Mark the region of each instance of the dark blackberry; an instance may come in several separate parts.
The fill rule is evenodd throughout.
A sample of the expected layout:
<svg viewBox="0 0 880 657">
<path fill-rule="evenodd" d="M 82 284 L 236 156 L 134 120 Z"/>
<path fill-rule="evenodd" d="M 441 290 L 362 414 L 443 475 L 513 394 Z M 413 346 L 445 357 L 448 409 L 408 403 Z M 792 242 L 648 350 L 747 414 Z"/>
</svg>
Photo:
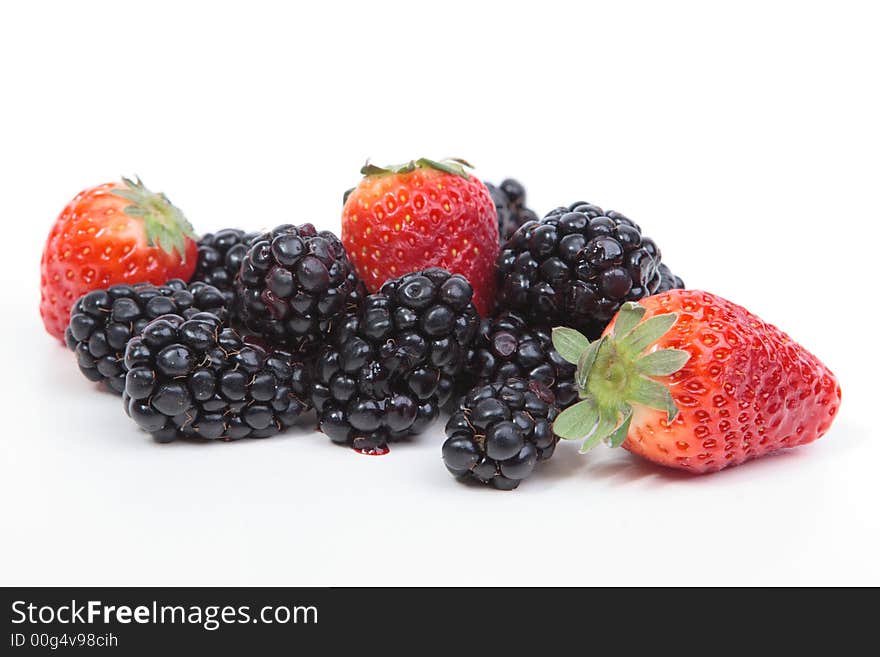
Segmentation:
<svg viewBox="0 0 880 657">
<path fill-rule="evenodd" d="M 591 338 L 597 338 L 625 301 L 636 301 L 655 292 L 660 284 L 660 250 L 650 238 L 643 237 L 639 226 L 621 214 L 586 203 L 576 203 L 566 208 L 558 208 L 539 221 L 528 222 L 519 228 L 503 247 L 498 259 L 500 307 L 522 312 L 530 322 L 576 328 Z"/>
<path fill-rule="evenodd" d="M 346 255 L 343 245 L 332 232 L 318 231 L 310 223 L 299 226 L 283 225 L 254 239 L 244 257 L 236 285 L 237 294 L 242 306 L 242 317 L 246 327 L 274 344 L 299 349 L 323 341 L 331 330 L 333 320 L 342 316 L 348 306 L 355 304 L 363 295 L 363 287 Z"/>
<path fill-rule="evenodd" d="M 550 327 L 530 326 L 522 315 L 512 312 L 506 312 L 493 319 L 482 321 L 480 332 L 470 351 L 468 362 L 469 386 L 517 378 L 542 383 L 552 389 L 559 410 L 566 408 L 577 400 L 578 394 L 574 380 L 575 366 L 563 359 L 553 347 Z"/>
<path fill-rule="evenodd" d="M 488 182 L 485 183 L 495 204 L 498 217 L 500 243 L 504 244 L 509 237 L 524 223 L 538 219 L 537 215 L 530 209 L 526 207 L 526 191 L 523 185 L 514 179 L 505 179 L 498 187 Z"/>
<path fill-rule="evenodd" d="M 150 322 L 139 336 L 129 341 L 125 354 L 126 377 L 123 398 L 127 414 L 159 442 L 168 442 L 180 437 L 219 440 L 268 437 L 290 427 L 308 407 L 308 367 L 288 352 L 268 350 L 243 338 L 233 328 L 225 328 L 217 316 L 207 313 L 198 313 L 187 319 L 178 315 L 165 315 Z"/>
<path fill-rule="evenodd" d="M 240 313 L 237 307 L 235 292 L 235 279 L 241 267 L 242 260 L 247 252 L 249 242 L 258 237 L 260 233 L 248 233 L 239 229 L 224 229 L 216 233 L 204 235 L 198 242 L 198 259 L 195 272 L 191 280 L 204 282 L 214 286 L 222 292 L 233 319 L 237 319 Z"/>
<path fill-rule="evenodd" d="M 479 317 L 471 301 L 473 290 L 464 277 L 437 268 L 409 274 L 386 283 L 377 294 L 369 295 L 335 327 L 330 343 L 319 354 L 315 368 L 313 398 L 321 429 L 335 442 L 366 450 L 380 448 L 387 442 L 419 433 L 435 419 L 452 394 L 454 379 L 464 368 L 469 348 L 479 328 Z"/>
<path fill-rule="evenodd" d="M 212 312 L 222 318 L 226 317 L 225 299 L 217 288 L 202 282 L 187 284 L 180 280 L 174 279 L 161 286 L 144 283 L 132 285 L 117 285 L 105 290 L 95 290 L 83 296 L 72 307 L 70 320 L 65 333 L 66 344 L 76 354 L 80 370 L 91 381 L 104 383 L 112 391 L 122 394 L 125 382 L 123 360 L 126 344 L 132 337 L 137 336 L 150 321 L 160 316 L 172 313 L 188 317 L 201 311 Z"/>
<path fill-rule="evenodd" d="M 503 490 L 512 490 L 531 474 L 536 463 L 548 459 L 554 452 L 558 439 L 553 432 L 552 424 L 559 412 L 551 390 L 537 381 L 528 382 L 521 379 L 510 379 L 505 382 L 497 382 L 475 387 L 462 400 L 460 409 L 452 414 L 446 426 L 447 439 L 442 448 L 443 461 L 449 471 L 459 480 L 476 480 Z"/>
<path fill-rule="evenodd" d="M 659 286 L 652 294 L 659 294 L 674 289 L 685 289 L 685 284 L 681 278 L 673 274 L 669 268 L 665 264 L 661 263 L 658 270 L 660 278 Z"/>
</svg>

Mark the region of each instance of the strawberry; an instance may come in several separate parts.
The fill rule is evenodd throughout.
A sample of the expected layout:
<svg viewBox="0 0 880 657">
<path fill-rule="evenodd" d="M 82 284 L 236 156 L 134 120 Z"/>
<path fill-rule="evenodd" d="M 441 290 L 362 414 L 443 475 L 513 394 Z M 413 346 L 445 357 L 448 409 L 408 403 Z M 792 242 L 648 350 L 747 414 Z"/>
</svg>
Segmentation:
<svg viewBox="0 0 880 657">
<path fill-rule="evenodd" d="M 494 306 L 495 261 L 499 251 L 498 225 L 494 202 L 486 185 L 466 172 L 467 163 L 461 160 L 436 161 L 420 159 L 402 165 L 383 168 L 368 164 L 362 168 L 363 180 L 347 194 L 343 210 L 341 238 L 351 261 L 370 292 L 377 292 L 384 282 L 410 272 L 439 267 L 466 277 L 474 290 L 474 303 L 481 314 L 488 315 Z"/>
<path fill-rule="evenodd" d="M 698 473 L 713 472 L 782 449 L 810 443 L 827 432 L 839 408 L 842 393 L 836 378 L 823 363 L 781 331 L 738 305 L 705 291 L 674 290 L 624 305 L 600 338 L 591 343 L 572 328 L 553 329 L 553 344 L 565 359 L 578 364 L 576 379 L 582 401 L 561 413 L 553 428 L 562 439 L 585 439 L 582 452 L 605 440 L 610 446 L 619 446 L 659 464 Z"/>
<path fill-rule="evenodd" d="M 134 181 L 124 178 L 121 183 L 107 183 L 82 191 L 63 210 L 50 231 L 41 260 L 41 301 L 40 310 L 47 332 L 62 341 L 72 304 L 87 292 L 120 283 L 147 283 L 162 284 L 174 278 L 189 280 L 197 263 L 197 246 L 193 229 L 180 210 L 173 206 L 165 195 L 149 191 L 138 178 Z"/>
</svg>

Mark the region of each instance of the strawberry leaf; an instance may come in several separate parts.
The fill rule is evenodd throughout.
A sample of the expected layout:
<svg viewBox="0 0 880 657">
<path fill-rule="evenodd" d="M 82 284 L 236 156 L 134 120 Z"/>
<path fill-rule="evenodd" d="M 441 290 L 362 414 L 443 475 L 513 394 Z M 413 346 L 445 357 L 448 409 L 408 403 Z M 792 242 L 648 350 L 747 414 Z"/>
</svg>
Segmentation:
<svg viewBox="0 0 880 657">
<path fill-rule="evenodd" d="M 147 245 L 151 247 L 154 247 L 158 245 L 158 241 L 160 237 L 160 226 L 154 222 L 145 222 L 145 233 Z"/>
<path fill-rule="evenodd" d="M 149 247 L 157 247 L 170 255 L 177 254 L 182 262 L 186 261 L 187 239 L 196 239 L 197 237 L 191 225 L 180 210 L 173 205 L 165 194 L 153 192 L 146 188 L 139 177 L 132 179 L 123 177 L 124 187 L 114 188 L 111 193 L 127 200 L 132 203 L 124 208 L 125 213 L 142 221 L 146 242 Z"/>
<path fill-rule="evenodd" d="M 597 431 L 595 432 L 584 441 L 579 449 L 579 454 L 584 454 L 588 452 L 597 446 L 598 446 L 601 441 L 601 438 Z"/>
<path fill-rule="evenodd" d="M 617 410 L 599 407 L 598 420 L 592 433 L 584 441 L 579 450 L 582 455 L 597 446 L 603 441 L 607 441 L 609 436 L 615 429 L 617 422 Z"/>
<path fill-rule="evenodd" d="M 466 179 L 471 179 L 469 175 L 459 160 L 448 160 L 436 161 L 425 158 L 421 158 L 415 162 L 421 168 L 430 168 L 454 175 L 462 177 Z"/>
<path fill-rule="evenodd" d="M 619 447 L 625 440 L 628 434 L 632 419 L 633 412 L 631 407 L 627 406 L 624 411 L 624 419 L 616 429 L 608 437 L 606 441 L 609 447 L 614 448 Z"/>
<path fill-rule="evenodd" d="M 637 303 L 633 302 L 627 302 L 621 307 L 614 325 L 613 334 L 616 337 L 623 337 L 630 333 L 638 324 L 644 316 L 646 312 L 645 308 Z"/>
<path fill-rule="evenodd" d="M 675 349 L 662 349 L 648 354 L 639 359 L 636 363 L 636 370 L 641 374 L 652 376 L 663 376 L 670 375 L 680 370 L 687 362 L 690 358 L 690 354 L 686 351 Z"/>
<path fill-rule="evenodd" d="M 590 345 L 588 338 L 578 331 L 574 329 L 566 327 L 556 327 L 552 329 L 552 341 L 554 349 L 558 352 L 563 359 L 575 365 L 579 363 L 581 356 Z"/>
<path fill-rule="evenodd" d="M 157 243 L 160 248 L 167 253 L 171 253 L 174 247 L 173 240 L 168 232 L 160 229 L 158 234 L 158 238 Z"/>
<path fill-rule="evenodd" d="M 653 316 L 640 324 L 629 333 L 626 337 L 621 340 L 621 348 L 633 354 L 638 354 L 665 335 L 677 320 L 677 314 L 672 313 Z"/>
<path fill-rule="evenodd" d="M 457 158 L 451 158 L 438 161 L 425 158 L 421 158 L 398 165 L 391 165 L 383 167 L 371 164 L 368 160 L 359 172 L 366 177 L 379 175 L 400 174 L 410 173 L 418 168 L 425 169 L 432 169 L 469 179 L 471 177 L 464 168 L 474 168 L 467 161 Z"/>
<path fill-rule="evenodd" d="M 578 361 L 576 373 L 576 383 L 580 389 L 586 389 L 593 366 L 597 358 L 600 349 L 606 341 L 607 337 L 602 337 L 588 345 L 581 355 Z"/>
<path fill-rule="evenodd" d="M 475 167 L 467 161 L 461 158 L 448 158 L 447 157 L 448 161 L 457 163 L 465 167 L 472 169 Z"/>
<path fill-rule="evenodd" d="M 667 412 L 668 421 L 672 421 L 678 415 L 678 409 L 674 401 L 668 388 L 664 385 L 654 380 L 643 377 L 639 377 L 630 387 L 628 401 L 646 406 L 650 408 Z"/>
<path fill-rule="evenodd" d="M 564 440 L 579 440 L 592 433 L 599 420 L 599 412 L 598 408 L 592 399 L 585 399 L 564 410 L 556 419 L 553 424 L 553 432 Z"/>
</svg>

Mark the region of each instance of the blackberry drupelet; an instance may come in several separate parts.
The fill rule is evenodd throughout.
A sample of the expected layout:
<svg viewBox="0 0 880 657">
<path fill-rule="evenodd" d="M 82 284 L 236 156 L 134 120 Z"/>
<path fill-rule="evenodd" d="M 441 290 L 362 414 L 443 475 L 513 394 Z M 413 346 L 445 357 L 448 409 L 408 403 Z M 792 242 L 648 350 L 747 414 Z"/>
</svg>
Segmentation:
<svg viewBox="0 0 880 657">
<path fill-rule="evenodd" d="M 290 427 L 308 407 L 308 367 L 289 352 L 269 350 L 243 338 L 232 328 L 224 328 L 218 316 L 199 312 L 188 319 L 178 315 L 165 315 L 150 322 L 139 336 L 129 341 L 125 354 L 126 379 L 123 400 L 127 414 L 159 442 L 169 442 L 177 438 L 197 438 L 215 440 L 268 437 Z"/>
<path fill-rule="evenodd" d="M 198 241 L 198 259 L 195 272 L 191 280 L 204 282 L 214 286 L 222 292 L 226 300 L 226 304 L 234 320 L 240 313 L 237 308 L 235 293 L 235 280 L 241 267 L 242 260 L 247 252 L 249 243 L 260 235 L 256 233 L 248 233 L 239 229 L 224 229 L 212 234 L 206 234 Z"/>
<path fill-rule="evenodd" d="M 503 490 L 512 490 L 531 474 L 537 462 L 547 460 L 554 452 L 558 439 L 553 433 L 552 424 L 559 412 L 551 390 L 537 381 L 528 382 L 521 379 L 510 379 L 505 382 L 499 382 L 478 386 L 471 390 L 462 401 L 460 409 L 451 416 L 446 426 L 447 439 L 442 448 L 443 461 L 449 471 L 459 480 L 476 480 Z"/>
<path fill-rule="evenodd" d="M 125 383 L 123 360 L 126 344 L 132 337 L 137 336 L 150 321 L 160 316 L 172 313 L 187 317 L 202 311 L 214 313 L 222 319 L 226 317 L 225 298 L 216 287 L 200 282 L 186 284 L 182 280 L 174 279 L 164 285 L 156 286 L 146 283 L 131 285 L 117 285 L 104 290 L 95 290 L 83 296 L 72 307 L 70 320 L 65 333 L 65 343 L 76 355 L 80 369 L 88 380 L 105 384 L 112 391 L 122 394 Z"/>
<path fill-rule="evenodd" d="M 530 326 L 522 315 L 508 311 L 491 320 L 484 320 L 481 325 L 480 334 L 476 339 L 469 354 L 468 362 L 469 386 L 494 382 L 515 378 L 542 383 L 553 391 L 558 409 L 563 410 L 578 399 L 577 387 L 574 381 L 575 366 L 563 359 L 553 347 L 550 327 Z"/>
<path fill-rule="evenodd" d="M 505 179 L 498 187 L 486 181 L 486 185 L 489 190 L 495 205 L 498 216 L 500 244 L 503 244 L 524 223 L 538 219 L 537 215 L 530 209 L 526 207 L 526 191 L 522 184 L 512 179 Z"/>
<path fill-rule="evenodd" d="M 254 239 L 242 262 L 236 286 L 237 295 L 241 303 L 243 320 L 246 327 L 274 344 L 298 350 L 323 341 L 332 329 L 332 321 L 342 316 L 348 306 L 356 304 L 364 293 L 362 284 L 358 279 L 339 239 L 329 231 L 317 231 L 311 223 L 298 226 L 283 225 Z"/>
<path fill-rule="evenodd" d="M 653 294 L 659 294 L 674 289 L 685 289 L 685 284 L 681 278 L 673 274 L 669 268 L 665 264 L 661 263 L 659 267 L 660 281 L 659 285 Z"/>
<path fill-rule="evenodd" d="M 419 433 L 436 418 L 440 407 L 445 405 L 452 393 L 455 378 L 465 366 L 469 348 L 479 328 L 479 317 L 472 302 L 473 290 L 465 278 L 441 269 L 433 268 L 388 281 L 377 294 L 369 295 L 336 326 L 329 344 L 319 354 L 315 368 L 313 398 L 321 429 L 335 442 L 366 450 L 382 448 L 385 443 Z"/>
<path fill-rule="evenodd" d="M 652 240 L 642 235 L 640 227 L 622 214 L 613 211 L 605 212 L 595 205 L 579 202 L 565 208 L 558 208 L 539 221 L 528 222 L 519 228 L 505 245 L 498 259 L 500 307 L 522 312 L 530 322 L 576 328 L 592 339 L 597 338 L 624 302 L 638 300 L 655 292 L 660 284 L 660 250 Z"/>
</svg>

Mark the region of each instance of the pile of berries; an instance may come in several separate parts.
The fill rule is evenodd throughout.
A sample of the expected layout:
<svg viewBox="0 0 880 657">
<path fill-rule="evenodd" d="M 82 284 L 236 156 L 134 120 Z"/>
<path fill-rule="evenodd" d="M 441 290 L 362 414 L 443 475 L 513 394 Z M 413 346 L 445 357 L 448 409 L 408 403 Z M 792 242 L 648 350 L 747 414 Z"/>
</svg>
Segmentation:
<svg viewBox="0 0 880 657">
<path fill-rule="evenodd" d="M 445 411 L 449 413 L 441 459 L 455 478 L 510 491 L 554 454 L 559 439 L 584 439 L 584 451 L 603 441 L 666 465 L 696 472 L 714 471 L 777 449 L 811 442 L 826 432 L 839 406 L 840 388 L 832 373 L 814 356 L 742 308 L 709 293 L 688 291 L 662 259 L 660 249 L 631 218 L 583 201 L 556 208 L 541 219 L 526 205 L 526 188 L 510 178 L 496 186 L 473 178 L 465 161 L 420 159 L 392 167 L 363 166 L 361 182 L 345 195 L 340 236 L 305 223 L 254 233 L 231 227 L 198 238 L 189 222 L 165 195 L 149 191 L 138 178 L 82 191 L 64 210 L 51 230 L 42 259 L 41 312 L 48 332 L 66 343 L 86 378 L 121 396 L 125 413 L 158 441 L 263 438 L 288 430 L 313 408 L 320 428 L 332 441 L 372 455 L 387 452 L 389 443 L 422 433 Z"/>
</svg>

